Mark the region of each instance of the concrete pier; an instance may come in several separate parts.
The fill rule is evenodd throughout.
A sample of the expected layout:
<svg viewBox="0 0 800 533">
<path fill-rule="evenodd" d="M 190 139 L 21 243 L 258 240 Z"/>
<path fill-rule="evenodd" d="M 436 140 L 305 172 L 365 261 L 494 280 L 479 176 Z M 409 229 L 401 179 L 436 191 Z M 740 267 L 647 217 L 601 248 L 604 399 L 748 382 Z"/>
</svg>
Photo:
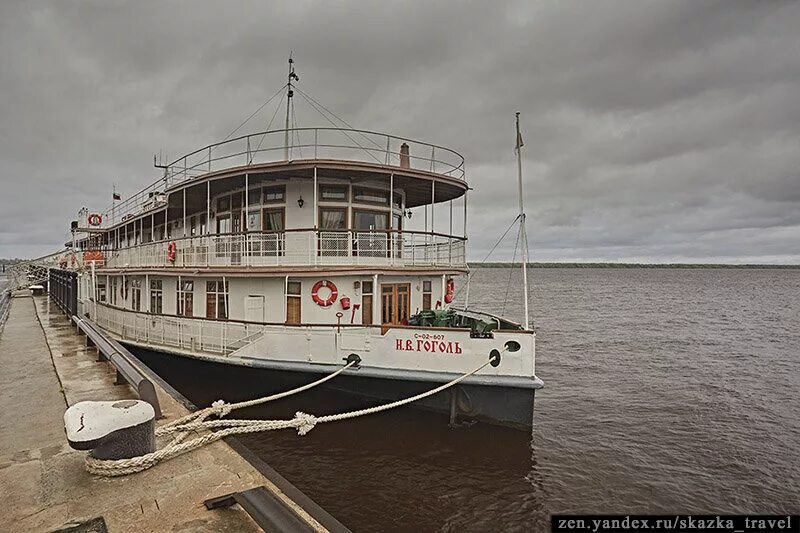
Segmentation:
<svg viewBox="0 0 800 533">
<path fill-rule="evenodd" d="M 68 406 L 85 399 L 108 400 L 135 397 L 130 386 L 114 384 L 115 372 L 109 364 L 98 362 L 95 349 L 85 347 L 85 342 L 68 319 L 47 298 L 26 296 L 13 298 L 9 319 L 0 335 L 0 479 L 4 500 L 0 510 L 0 524 L 12 531 L 54 531 L 95 520 L 94 524 L 104 524 L 109 531 L 261 531 L 259 527 L 239 505 L 208 511 L 202 503 L 208 499 L 261 486 L 265 488 L 284 525 L 279 530 L 308 531 L 347 531 L 344 527 L 267 466 L 246 460 L 225 441 L 219 441 L 134 475 L 116 478 L 103 478 L 90 475 L 84 468 L 84 453 L 68 448 L 64 432 L 63 413 Z M 187 414 L 189 410 L 162 384 L 155 383 L 165 422 Z"/>
</svg>

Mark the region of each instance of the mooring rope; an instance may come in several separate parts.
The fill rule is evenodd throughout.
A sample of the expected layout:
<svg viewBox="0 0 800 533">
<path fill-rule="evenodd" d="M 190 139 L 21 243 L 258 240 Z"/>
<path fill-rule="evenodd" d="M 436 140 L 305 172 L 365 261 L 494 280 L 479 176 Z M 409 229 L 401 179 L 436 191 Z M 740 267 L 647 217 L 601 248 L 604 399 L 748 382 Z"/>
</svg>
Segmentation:
<svg viewBox="0 0 800 533">
<path fill-rule="evenodd" d="M 298 411 L 292 419 L 280 420 L 263 420 L 227 419 L 205 420 L 212 414 L 224 416 L 233 410 L 256 405 L 303 391 L 327 381 L 354 365 L 358 361 L 352 361 L 339 370 L 317 381 L 293 390 L 258 399 L 231 404 L 219 400 L 210 407 L 189 415 L 160 427 L 156 430 L 156 435 L 178 434 L 171 442 L 162 448 L 146 455 L 126 459 L 112 460 L 97 459 L 90 454 L 86 455 L 86 468 L 92 474 L 110 477 L 128 475 L 145 470 L 165 460 L 173 458 L 228 436 L 239 434 L 254 433 L 279 429 L 296 428 L 299 435 L 305 435 L 318 424 L 343 420 L 380 412 L 405 405 L 440 392 L 459 383 L 468 377 L 473 375 L 495 361 L 491 356 L 488 361 L 449 382 L 430 390 L 408 398 L 382 405 L 349 412 L 318 417 Z M 202 430 L 215 430 L 200 437 L 183 442 L 188 433 Z"/>
</svg>

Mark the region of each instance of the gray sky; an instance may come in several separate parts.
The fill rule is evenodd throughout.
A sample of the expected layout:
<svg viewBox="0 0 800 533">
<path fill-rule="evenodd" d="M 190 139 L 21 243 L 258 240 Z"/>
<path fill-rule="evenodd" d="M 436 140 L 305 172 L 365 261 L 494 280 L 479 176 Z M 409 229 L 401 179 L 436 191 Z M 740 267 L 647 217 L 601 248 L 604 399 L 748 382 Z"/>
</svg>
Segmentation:
<svg viewBox="0 0 800 533">
<path fill-rule="evenodd" d="M 457 149 L 465 156 L 471 186 L 470 257 L 480 259 L 513 219 L 516 206 L 513 112 L 522 111 L 526 197 L 533 259 L 542 261 L 603 260 L 755 262 L 800 263 L 800 2 L 768 1 L 488 2 L 193 2 L 99 1 L 18 2 L 4 0 L 0 11 L 0 257 L 40 255 L 57 248 L 81 205 L 100 210 L 108 205 L 113 181 L 124 196 L 159 178 L 151 156 L 162 149 L 175 156 L 221 139 L 284 83 L 287 52 L 293 49 L 302 88 L 357 127 L 425 140 Z M 326 125 L 297 103 L 301 125 Z M 254 127 L 264 129 L 271 113 L 261 113 Z M 509 259 L 513 246 L 504 248 L 495 259 Z"/>
</svg>

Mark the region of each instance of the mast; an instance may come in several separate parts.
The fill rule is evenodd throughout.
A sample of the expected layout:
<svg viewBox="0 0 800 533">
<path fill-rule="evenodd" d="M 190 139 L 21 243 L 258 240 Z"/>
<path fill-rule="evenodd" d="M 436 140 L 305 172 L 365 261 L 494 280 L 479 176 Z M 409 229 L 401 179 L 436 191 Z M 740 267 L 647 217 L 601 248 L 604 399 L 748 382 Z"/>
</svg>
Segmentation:
<svg viewBox="0 0 800 533">
<path fill-rule="evenodd" d="M 285 160 L 289 161 L 289 150 L 290 136 L 289 131 L 290 111 L 292 103 L 293 91 L 292 80 L 299 81 L 299 79 L 294 70 L 293 63 L 294 63 L 291 52 L 287 63 L 289 64 L 288 70 L 287 99 L 285 123 L 285 151 L 284 149 Z"/>
<path fill-rule="evenodd" d="M 522 167 L 522 162 L 521 149 L 524 145 L 521 134 L 519 120 L 520 113 L 516 111 L 516 145 L 518 177 L 519 210 L 520 232 L 520 236 L 523 242 L 522 265 L 524 300 L 524 325 L 525 329 L 529 329 L 529 306 L 527 269 L 528 259 L 528 250 L 526 230 L 526 216 L 524 211 L 523 196 Z"/>
</svg>

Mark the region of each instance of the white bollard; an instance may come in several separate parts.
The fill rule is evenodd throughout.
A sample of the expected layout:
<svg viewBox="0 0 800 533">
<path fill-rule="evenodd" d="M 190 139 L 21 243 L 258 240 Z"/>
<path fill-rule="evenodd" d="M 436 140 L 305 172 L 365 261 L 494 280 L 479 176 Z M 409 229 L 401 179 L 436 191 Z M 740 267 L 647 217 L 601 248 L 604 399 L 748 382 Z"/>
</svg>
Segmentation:
<svg viewBox="0 0 800 533">
<path fill-rule="evenodd" d="M 96 458 L 113 460 L 131 458 L 155 452 L 155 412 L 150 404 L 141 400 L 122 400 L 120 401 L 85 401 L 77 403 L 67 409 L 64 415 L 64 422 L 68 442 L 74 450 L 91 450 L 91 455 Z"/>
</svg>

